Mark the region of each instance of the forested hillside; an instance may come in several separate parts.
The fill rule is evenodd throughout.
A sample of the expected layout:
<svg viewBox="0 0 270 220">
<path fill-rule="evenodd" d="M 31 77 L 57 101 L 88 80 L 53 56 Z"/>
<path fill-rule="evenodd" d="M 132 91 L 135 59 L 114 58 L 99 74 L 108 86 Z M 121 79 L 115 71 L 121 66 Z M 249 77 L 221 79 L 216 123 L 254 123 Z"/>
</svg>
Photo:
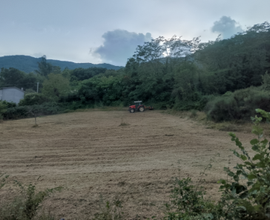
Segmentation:
<svg viewBox="0 0 270 220">
<path fill-rule="evenodd" d="M 244 32 L 240 33 L 229 39 L 212 41 L 203 44 L 198 37 L 191 40 L 185 40 L 174 36 L 169 39 L 160 37 L 137 47 L 133 57 L 129 58 L 124 69 L 110 70 L 103 68 L 78 68 L 73 70 L 63 69 L 52 64 L 43 57 L 38 64 L 37 75 L 26 75 L 18 70 L 12 69 L 2 69 L 0 75 L 0 85 L 9 85 L 26 81 L 24 88 L 34 89 L 35 82 L 40 81 L 41 94 L 52 101 L 71 109 L 99 106 L 122 105 L 127 106 L 135 100 L 141 100 L 158 108 L 173 108 L 179 110 L 188 110 L 193 109 L 206 111 L 209 117 L 216 121 L 225 120 L 242 120 L 254 115 L 255 108 L 261 108 L 270 112 L 270 77 L 268 73 L 270 69 L 270 24 L 266 22 L 261 24 L 255 25 Z M 27 106 L 27 101 L 22 103 Z"/>
<path fill-rule="evenodd" d="M 12 56 L 8 56 L 0 57 L 0 69 L 3 68 L 15 68 L 19 70 L 27 73 L 34 72 L 39 69 L 38 68 L 38 64 L 41 60 L 41 58 L 36 58 L 29 56 L 19 55 L 16 55 Z M 77 63 L 65 61 L 55 60 L 49 59 L 46 61 L 54 66 L 59 66 L 63 71 L 66 67 L 67 68 L 71 70 L 78 68 L 87 68 L 98 67 L 110 69 L 114 69 L 116 70 L 121 68 L 122 67 L 112 65 L 110 64 L 102 63 L 104 64 L 81 63 Z"/>
</svg>

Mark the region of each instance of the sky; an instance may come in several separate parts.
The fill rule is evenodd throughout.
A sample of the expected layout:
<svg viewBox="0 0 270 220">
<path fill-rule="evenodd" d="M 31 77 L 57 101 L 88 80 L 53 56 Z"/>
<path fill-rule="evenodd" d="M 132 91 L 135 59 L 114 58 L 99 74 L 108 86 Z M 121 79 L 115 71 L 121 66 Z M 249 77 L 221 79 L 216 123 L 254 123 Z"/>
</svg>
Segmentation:
<svg viewBox="0 0 270 220">
<path fill-rule="evenodd" d="M 188 40 L 200 36 L 203 42 L 216 39 L 219 35 L 224 39 L 229 38 L 238 32 L 243 31 L 252 26 L 266 21 L 270 22 L 270 0 L 264 0 L 148 0 L 43 0 L 0 0 L 0 56 L 15 55 L 27 55 L 35 57 L 46 55 L 47 59 L 55 59 L 80 63 L 90 62 L 95 64 L 102 63 L 107 63 L 124 66 L 128 58 L 132 57 L 137 45 L 141 45 L 145 42 L 157 37 L 162 36 L 169 38 L 174 35 L 182 36 L 182 39 Z"/>
</svg>

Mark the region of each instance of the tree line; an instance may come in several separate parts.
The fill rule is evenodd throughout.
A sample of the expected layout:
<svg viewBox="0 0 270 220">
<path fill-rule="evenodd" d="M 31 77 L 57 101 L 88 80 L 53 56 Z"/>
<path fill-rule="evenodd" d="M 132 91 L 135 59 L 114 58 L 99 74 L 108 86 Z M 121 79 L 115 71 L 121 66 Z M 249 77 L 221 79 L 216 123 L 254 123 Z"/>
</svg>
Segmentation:
<svg viewBox="0 0 270 220">
<path fill-rule="evenodd" d="M 270 26 L 268 22 L 256 25 L 241 33 L 237 34 L 229 39 L 223 39 L 218 38 L 214 41 L 202 42 L 197 37 L 190 40 L 185 40 L 180 37 L 174 36 L 168 39 L 161 37 L 157 38 L 138 46 L 132 57 L 128 59 L 124 68 L 117 70 L 110 70 L 103 68 L 79 68 L 72 70 L 67 69 L 63 70 L 46 62 L 46 57 L 42 58 L 36 73 L 27 74 L 13 68 L 1 69 L 0 76 L 0 87 L 4 85 L 12 85 L 29 90 L 30 96 L 36 88 L 36 82 L 40 82 L 41 95 L 64 106 L 75 108 L 85 107 L 122 105 L 127 106 L 135 100 L 141 100 L 158 108 L 174 108 L 178 110 L 187 110 L 194 109 L 201 110 L 206 109 L 209 115 L 222 114 L 236 115 L 238 116 L 214 118 L 214 120 L 241 119 L 242 112 L 238 109 L 258 107 L 269 107 L 265 103 L 269 97 L 267 86 L 270 85 L 267 79 L 270 68 Z"/>
</svg>

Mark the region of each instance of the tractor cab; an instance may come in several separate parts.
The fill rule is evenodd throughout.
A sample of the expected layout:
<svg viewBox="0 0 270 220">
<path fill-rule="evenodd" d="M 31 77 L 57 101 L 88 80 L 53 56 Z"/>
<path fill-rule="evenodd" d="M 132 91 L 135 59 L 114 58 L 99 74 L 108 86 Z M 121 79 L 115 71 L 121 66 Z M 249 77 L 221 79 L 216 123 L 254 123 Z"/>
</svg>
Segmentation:
<svg viewBox="0 0 270 220">
<path fill-rule="evenodd" d="M 134 103 L 136 107 L 137 109 L 138 107 L 138 106 L 142 105 L 142 101 L 134 101 Z"/>
</svg>

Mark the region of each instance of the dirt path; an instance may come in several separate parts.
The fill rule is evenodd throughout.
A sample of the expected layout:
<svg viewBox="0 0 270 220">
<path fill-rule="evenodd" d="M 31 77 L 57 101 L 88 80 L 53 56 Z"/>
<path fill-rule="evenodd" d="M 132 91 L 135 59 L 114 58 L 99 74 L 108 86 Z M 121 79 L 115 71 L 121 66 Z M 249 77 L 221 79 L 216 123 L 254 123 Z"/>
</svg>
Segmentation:
<svg viewBox="0 0 270 220">
<path fill-rule="evenodd" d="M 205 187 L 213 198 L 217 197 L 218 179 L 225 177 L 222 170 L 224 166 L 228 166 L 229 155 L 233 154 L 228 150 L 235 148 L 227 132 L 212 130 L 189 119 L 161 113 L 157 111 L 147 111 L 143 113 L 131 114 L 127 111 L 90 111 L 64 114 L 38 118 L 39 127 L 32 127 L 35 119 L 27 119 L 12 121 L 6 121 L 0 124 L 0 170 L 11 175 L 11 179 L 15 178 L 25 183 L 36 182 L 38 188 L 55 187 L 60 185 L 66 187 L 63 191 L 54 195 L 45 203 L 60 217 L 64 217 L 68 220 L 82 217 L 91 213 L 96 213 L 101 193 L 105 200 L 119 196 L 124 202 L 124 210 L 130 218 L 137 215 L 142 217 L 146 216 L 150 217 L 154 214 L 159 216 L 162 212 L 163 203 L 169 198 L 171 178 L 176 176 L 198 178 L 201 171 L 210 163 L 211 159 L 215 157 L 216 161 L 212 163 L 213 167 L 206 177 Z M 244 143 L 252 139 L 252 135 L 243 133 L 236 133 Z M 232 164 L 237 163 L 232 156 Z"/>
</svg>

